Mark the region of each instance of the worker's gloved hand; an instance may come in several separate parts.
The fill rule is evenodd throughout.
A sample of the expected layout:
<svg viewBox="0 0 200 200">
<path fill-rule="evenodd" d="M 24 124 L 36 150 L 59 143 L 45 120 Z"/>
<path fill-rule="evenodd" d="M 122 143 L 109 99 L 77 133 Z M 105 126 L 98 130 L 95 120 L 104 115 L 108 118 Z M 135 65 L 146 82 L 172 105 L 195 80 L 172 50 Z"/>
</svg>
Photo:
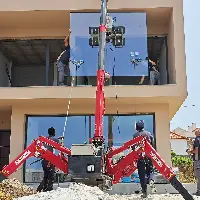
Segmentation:
<svg viewBox="0 0 200 200">
<path fill-rule="evenodd" d="M 50 168 L 51 167 L 51 163 L 49 162 L 48 161 L 47 167 Z"/>
<path fill-rule="evenodd" d="M 58 173 L 60 171 L 59 168 L 55 168 L 55 172 Z"/>
</svg>

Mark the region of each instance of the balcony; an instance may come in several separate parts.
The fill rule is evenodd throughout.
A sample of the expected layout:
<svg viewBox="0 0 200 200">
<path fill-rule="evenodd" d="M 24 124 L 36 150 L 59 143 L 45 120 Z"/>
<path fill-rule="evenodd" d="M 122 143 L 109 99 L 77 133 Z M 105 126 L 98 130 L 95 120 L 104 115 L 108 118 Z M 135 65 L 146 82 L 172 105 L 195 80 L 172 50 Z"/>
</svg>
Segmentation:
<svg viewBox="0 0 200 200">
<path fill-rule="evenodd" d="M 1 78 L 0 85 L 2 87 L 9 87 L 7 86 L 16 87 L 41 86 L 54 86 L 58 85 L 58 81 L 57 58 L 64 49 L 63 40 L 56 39 L 52 40 L 6 40 L 0 41 L 1 50 L 0 61 Z M 148 69 L 148 62 L 145 60 L 136 66 L 132 64 L 128 55 L 124 54 L 123 60 L 121 60 L 121 49 L 113 53 L 109 46 L 106 50 L 107 51 L 106 60 L 106 68 L 112 78 L 104 84 L 108 85 L 149 85 L 150 83 L 149 77 L 150 73 Z M 96 74 L 98 58 L 98 48 L 95 49 L 94 55 L 92 55 L 93 48 L 89 48 L 82 51 L 89 51 L 88 56 L 84 56 L 85 63 L 78 68 L 74 64 L 70 63 L 71 74 L 66 72 L 65 75 L 65 85 L 70 86 L 73 79 L 73 85 L 78 86 L 96 86 Z M 166 57 L 167 55 L 165 44 L 166 44 L 166 37 L 147 37 L 147 43 L 149 51 L 148 55 L 151 55 L 160 57 L 160 76 L 155 84 L 158 85 L 162 85 L 169 84 L 168 71 L 166 67 L 167 61 Z"/>
<path fill-rule="evenodd" d="M 70 13 L 63 11 L 56 12 L 52 11 L 43 11 L 37 12 L 14 12 L 7 18 L 5 12 L 1 18 L 7 20 L 5 24 L 0 26 L 3 32 L 1 32 L 0 49 L 1 54 L 0 63 L 0 74 L 1 98 L 6 100 L 10 99 L 59 98 L 69 98 L 70 86 L 73 79 L 74 90 L 73 98 L 95 98 L 95 90 L 96 80 L 96 75 L 98 56 L 98 47 L 92 48 L 89 44 L 89 40 L 91 36 L 89 33 L 89 27 L 95 27 L 99 25 L 99 13 Z M 176 30 L 182 30 L 182 23 L 175 23 L 176 17 L 170 8 L 156 8 L 142 11 L 123 13 L 110 13 L 115 19 L 115 26 L 125 26 L 125 44 L 123 48 L 115 48 L 111 43 L 107 43 L 106 48 L 106 59 L 105 69 L 111 74 L 111 79 L 105 83 L 106 85 L 105 91 L 106 97 L 114 99 L 117 89 L 118 97 L 126 97 L 125 103 L 135 102 L 136 103 L 160 103 L 175 104 L 176 110 L 184 99 L 186 95 L 185 56 L 184 58 L 184 41 L 183 34 L 175 35 Z M 69 27 L 69 22 L 72 32 L 70 40 L 71 48 L 71 57 L 77 61 L 84 60 L 84 63 L 78 68 L 72 63 L 70 63 L 70 72 L 66 73 L 65 78 L 65 83 L 67 87 L 58 87 L 58 73 L 56 63 L 57 58 L 64 49 L 63 39 L 60 39 L 64 31 L 58 32 L 65 27 Z M 150 71 L 146 56 L 158 64 L 160 76 L 158 80 L 152 86 L 150 82 Z M 21 19 L 23 23 L 17 23 L 16 27 L 18 31 L 17 38 L 13 39 L 13 27 L 9 28 L 9 24 L 13 24 L 16 17 L 17 21 Z M 62 20 L 59 24 L 52 20 L 52 23 L 46 22 L 42 19 L 62 18 L 68 14 L 69 21 Z M 133 65 L 131 61 L 131 52 L 136 53 L 141 60 L 137 65 Z M 32 29 L 29 33 L 30 27 L 25 19 L 29 19 Z M 40 18 L 41 20 L 37 23 L 34 22 Z M 83 28 L 81 21 L 85 22 Z M 3 33 L 6 33 L 4 37 L 3 40 Z M 52 27 L 55 27 L 52 33 Z"/>
<path fill-rule="evenodd" d="M 175 58 L 168 56 L 168 34 L 158 34 L 164 30 L 152 33 L 153 27 L 151 24 L 152 20 L 148 13 L 142 12 L 137 13 L 110 13 L 111 16 L 117 20 L 114 23 L 115 26 L 125 26 L 125 32 L 123 36 L 125 40 L 124 48 L 115 48 L 110 41 L 107 43 L 106 48 L 105 70 L 110 73 L 111 79 L 105 83 L 108 85 L 156 85 L 176 84 L 175 69 L 169 61 Z M 9 39 L 0 41 L 1 63 L 0 68 L 2 72 L 2 78 L 0 84 L 1 87 L 9 86 L 14 87 L 41 86 L 56 86 L 58 82 L 58 73 L 56 63 L 57 58 L 64 49 L 64 44 L 63 39 L 57 39 L 19 39 L 15 40 Z M 91 37 L 89 33 L 89 27 L 97 27 L 99 24 L 99 13 L 70 13 L 70 27 L 72 31 L 70 40 L 71 48 L 71 58 L 77 61 L 84 60 L 84 64 L 78 68 L 70 61 L 70 71 L 68 70 L 65 75 L 65 85 L 71 86 L 72 79 L 75 86 L 96 86 L 96 73 L 98 62 L 98 47 L 91 47 L 88 42 Z M 146 58 L 148 57 L 157 64 L 159 73 L 156 80 L 152 83 L 152 71 Z M 161 24 L 157 24 L 159 28 L 169 24 L 170 15 Z M 85 21 L 84 26 L 82 25 L 81 20 Z"/>
</svg>

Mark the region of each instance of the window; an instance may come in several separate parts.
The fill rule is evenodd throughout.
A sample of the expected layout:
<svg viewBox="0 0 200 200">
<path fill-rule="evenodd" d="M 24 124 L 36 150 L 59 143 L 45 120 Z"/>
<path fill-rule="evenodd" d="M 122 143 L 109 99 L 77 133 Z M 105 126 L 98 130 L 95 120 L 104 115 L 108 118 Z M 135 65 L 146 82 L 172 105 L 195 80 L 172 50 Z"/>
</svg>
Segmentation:
<svg viewBox="0 0 200 200">
<path fill-rule="evenodd" d="M 56 136 L 58 137 L 63 135 L 64 126 L 66 118 L 67 117 L 56 117 L 58 116 L 53 117 L 49 116 L 47 117 L 41 116 L 43 117 L 28 117 L 27 124 L 27 137 L 26 142 L 27 142 L 26 146 L 28 146 L 31 142 L 34 139 L 41 135 L 46 136 L 48 136 L 48 128 L 53 127 L 56 129 Z M 67 122 L 67 127 L 65 131 L 65 146 L 69 148 L 71 148 L 71 144 L 76 143 L 80 143 L 88 142 L 88 121 L 85 116 L 75 116 L 71 117 L 68 117 Z M 41 162 L 33 163 L 35 164 L 31 165 L 30 164 L 37 159 L 35 158 L 31 158 L 27 160 L 26 165 L 26 170 L 25 182 L 39 182 L 42 177 L 42 173 Z M 35 176 L 30 176 L 30 172 L 33 175 Z"/>
<path fill-rule="evenodd" d="M 112 126 L 113 132 L 113 145 L 116 146 L 120 146 L 130 139 L 132 139 L 133 135 L 136 131 L 135 130 L 135 123 L 140 120 L 144 120 L 145 126 L 145 130 L 146 130 L 154 134 L 154 125 L 153 120 L 154 122 L 153 115 L 135 115 L 133 116 L 115 116 L 113 121 L 114 121 Z"/>
<path fill-rule="evenodd" d="M 139 120 L 144 120 L 145 124 L 145 129 L 153 133 L 154 133 L 154 115 L 153 114 L 149 115 L 123 115 L 117 116 L 113 115 L 104 116 L 103 125 L 104 123 L 104 134 L 106 146 L 121 146 L 125 142 L 131 139 L 133 134 L 135 131 L 135 122 Z M 89 143 L 89 138 L 93 137 L 94 131 L 94 116 L 69 116 L 67 119 L 64 142 L 66 147 L 71 148 L 71 144 L 82 144 L 86 142 Z M 53 127 L 56 129 L 56 138 L 63 135 L 64 126 L 66 118 L 65 116 L 28 116 L 27 119 L 26 142 L 26 147 L 30 145 L 31 141 L 41 135 L 48 136 L 48 128 Z M 40 161 L 33 164 L 30 164 L 34 161 L 38 159 L 34 158 L 31 158 L 26 161 L 25 166 L 25 177 L 24 175 L 25 182 L 38 182 L 42 179 L 43 173 Z"/>
</svg>

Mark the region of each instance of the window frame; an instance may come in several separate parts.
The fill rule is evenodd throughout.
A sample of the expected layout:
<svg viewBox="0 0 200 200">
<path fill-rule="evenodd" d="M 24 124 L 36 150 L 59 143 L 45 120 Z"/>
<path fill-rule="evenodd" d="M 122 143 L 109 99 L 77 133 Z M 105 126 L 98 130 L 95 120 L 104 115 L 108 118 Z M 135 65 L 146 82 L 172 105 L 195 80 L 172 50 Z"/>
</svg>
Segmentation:
<svg viewBox="0 0 200 200">
<path fill-rule="evenodd" d="M 107 114 L 103 116 L 107 116 L 137 116 L 141 116 L 148 115 L 152 116 L 153 120 L 153 133 L 155 137 L 154 140 L 155 145 L 155 149 L 157 149 L 156 136 L 156 128 L 155 113 L 151 112 L 152 113 L 137 113 L 119 114 Z M 24 147 L 24 151 L 27 147 L 27 140 L 28 136 L 27 132 L 28 128 L 28 118 L 31 117 L 66 117 L 67 115 L 63 114 L 58 115 L 49 115 L 35 114 L 33 115 L 29 114 L 25 114 L 25 127 Z M 68 116 L 68 117 L 83 116 L 89 116 L 87 117 L 96 116 L 93 114 L 86 114 L 88 113 L 82 114 L 84 113 L 80 114 L 77 113 L 75 114 L 68 115 Z M 26 182 L 25 179 L 26 161 L 25 161 L 23 165 L 23 182 L 26 183 L 32 183 L 30 182 Z M 131 137 L 130 140 L 132 139 Z"/>
</svg>

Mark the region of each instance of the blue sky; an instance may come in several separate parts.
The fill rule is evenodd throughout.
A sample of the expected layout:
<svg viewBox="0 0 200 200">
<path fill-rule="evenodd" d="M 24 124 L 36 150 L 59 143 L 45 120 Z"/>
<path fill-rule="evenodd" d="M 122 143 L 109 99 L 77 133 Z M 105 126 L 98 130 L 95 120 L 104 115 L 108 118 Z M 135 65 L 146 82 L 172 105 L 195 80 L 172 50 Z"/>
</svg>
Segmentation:
<svg viewBox="0 0 200 200">
<path fill-rule="evenodd" d="M 196 122 L 198 127 L 200 127 L 200 115 L 199 111 L 200 107 L 200 99 L 199 101 L 200 95 L 198 89 L 200 85 L 200 79 L 199 81 L 200 75 L 200 66 L 199 62 L 200 52 L 200 38 L 199 40 L 200 32 L 200 26 L 199 24 L 200 14 L 199 10 L 200 6 L 200 0 L 194 0 L 190 1 L 188 0 L 184 0 L 184 13 L 185 29 L 186 59 L 187 71 L 188 93 L 188 97 L 172 120 L 171 123 L 171 129 L 173 129 L 177 127 L 185 128 L 193 122 Z M 191 105 L 195 105 L 195 107 L 193 106 Z M 186 107 L 183 106 L 188 106 Z"/>
</svg>

